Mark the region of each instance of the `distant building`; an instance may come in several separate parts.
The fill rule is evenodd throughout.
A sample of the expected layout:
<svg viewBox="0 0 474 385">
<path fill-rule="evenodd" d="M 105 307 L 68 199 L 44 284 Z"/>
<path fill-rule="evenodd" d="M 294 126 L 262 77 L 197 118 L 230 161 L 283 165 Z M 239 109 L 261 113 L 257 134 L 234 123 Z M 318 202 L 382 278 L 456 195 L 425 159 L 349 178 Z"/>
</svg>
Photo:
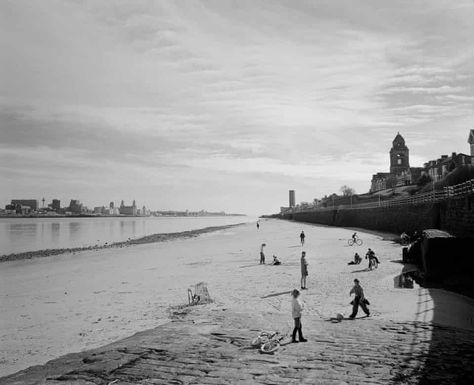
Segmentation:
<svg viewBox="0 0 474 385">
<path fill-rule="evenodd" d="M 5 208 L 5 212 L 8 214 L 12 214 L 12 215 L 16 214 L 23 215 L 27 215 L 31 213 L 32 211 L 31 207 L 28 205 L 23 205 L 19 203 L 14 203 L 16 204 L 11 203 L 13 204 L 6 205 Z"/>
<path fill-rule="evenodd" d="M 468 139 L 468 143 L 470 144 L 470 156 L 473 157 L 474 157 L 474 129 L 471 129 L 470 132 Z"/>
<path fill-rule="evenodd" d="M 124 202 L 122 199 L 121 204 L 119 210 L 121 215 L 137 216 L 137 208 L 135 200 L 133 202 L 132 206 L 126 206 L 125 207 Z"/>
<path fill-rule="evenodd" d="M 13 199 L 12 201 L 11 199 L 11 204 L 16 206 L 18 205 L 23 206 L 27 206 L 29 207 L 31 211 L 37 211 L 38 209 L 38 200 L 30 199 Z"/>
<path fill-rule="evenodd" d="M 79 200 L 72 199 L 70 202 L 68 209 L 69 212 L 73 214 L 81 214 L 83 210 L 83 205 L 81 204 Z"/>
<path fill-rule="evenodd" d="M 61 208 L 60 205 L 60 200 L 56 199 L 54 199 L 52 200 L 51 209 L 54 211 L 59 212 Z"/>
<path fill-rule="evenodd" d="M 392 143 L 392 147 L 390 150 L 390 172 L 381 172 L 374 174 L 372 178 L 370 191 L 373 192 L 382 190 L 393 187 L 414 184 L 421 175 L 423 168 L 417 167 L 410 167 L 409 160 L 409 150 L 405 143 L 404 139 L 398 132 Z"/>
<path fill-rule="evenodd" d="M 378 191 L 398 186 L 413 184 L 417 182 L 421 175 L 428 175 L 432 180 L 436 181 L 441 179 L 456 168 L 465 165 L 474 164 L 474 130 L 470 130 L 468 141 L 470 145 L 471 155 L 453 152 L 451 156 L 443 155 L 438 159 L 426 162 L 423 167 L 410 167 L 409 162 L 409 151 L 402 136 L 398 133 L 393 142 L 392 148 L 390 151 L 390 173 L 378 173 L 373 175 L 370 192 Z"/>
<path fill-rule="evenodd" d="M 293 190 L 289 190 L 289 206 L 290 208 L 295 207 L 295 191 Z"/>
<path fill-rule="evenodd" d="M 454 151 L 450 156 L 446 155 L 442 155 L 439 159 L 430 161 L 425 163 L 424 166 L 423 174 L 428 175 L 432 180 L 437 181 L 444 178 L 446 174 L 461 166 L 466 165 L 472 164 L 474 157 L 462 153 L 456 154 Z"/>
<path fill-rule="evenodd" d="M 113 209 L 114 209 L 114 203 L 112 200 L 109 205 L 110 208 Z"/>
</svg>

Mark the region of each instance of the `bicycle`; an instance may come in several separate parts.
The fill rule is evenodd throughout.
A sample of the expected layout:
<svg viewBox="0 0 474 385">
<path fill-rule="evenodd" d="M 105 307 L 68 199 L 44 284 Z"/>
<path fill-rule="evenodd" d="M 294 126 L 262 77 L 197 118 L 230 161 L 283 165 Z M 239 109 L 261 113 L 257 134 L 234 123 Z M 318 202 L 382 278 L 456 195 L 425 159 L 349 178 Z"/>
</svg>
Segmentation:
<svg viewBox="0 0 474 385">
<path fill-rule="evenodd" d="M 354 244 L 358 244 L 356 245 L 360 246 L 364 243 L 363 242 L 360 238 L 356 237 L 355 239 L 353 238 L 348 239 L 348 244 L 349 246 L 353 246 Z"/>
<path fill-rule="evenodd" d="M 254 347 L 259 348 L 260 352 L 266 354 L 271 354 L 278 350 L 281 344 L 281 341 L 287 337 L 289 333 L 289 329 L 287 332 L 283 334 L 279 332 L 262 332 L 250 343 Z"/>
</svg>

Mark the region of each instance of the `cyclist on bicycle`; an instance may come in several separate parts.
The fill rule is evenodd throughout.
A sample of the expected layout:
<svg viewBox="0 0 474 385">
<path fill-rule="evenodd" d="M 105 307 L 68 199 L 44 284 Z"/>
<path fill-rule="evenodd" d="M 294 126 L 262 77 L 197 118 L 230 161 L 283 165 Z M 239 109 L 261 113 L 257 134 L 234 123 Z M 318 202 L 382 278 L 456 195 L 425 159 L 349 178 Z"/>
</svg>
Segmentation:
<svg viewBox="0 0 474 385">
<path fill-rule="evenodd" d="M 357 233 L 358 232 L 354 232 L 352 236 L 352 238 L 354 242 L 355 244 L 357 239 L 358 238 Z"/>
</svg>

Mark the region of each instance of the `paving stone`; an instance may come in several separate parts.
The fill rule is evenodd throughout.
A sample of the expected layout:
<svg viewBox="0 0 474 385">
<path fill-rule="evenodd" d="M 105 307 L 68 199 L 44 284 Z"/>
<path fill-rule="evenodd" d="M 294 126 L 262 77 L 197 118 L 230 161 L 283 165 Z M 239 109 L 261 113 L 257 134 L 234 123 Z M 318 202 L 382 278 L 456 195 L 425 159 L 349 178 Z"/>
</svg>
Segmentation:
<svg viewBox="0 0 474 385">
<path fill-rule="evenodd" d="M 21 372 L 1 379 L 2 385 L 37 384 L 107 385 L 115 380 L 114 385 L 125 384 L 243 384 L 346 384 L 462 384 L 474 377 L 472 362 L 474 357 L 474 333 L 471 331 L 420 323 L 406 323 L 372 320 L 371 333 L 367 332 L 354 322 L 349 323 L 343 328 L 316 318 L 304 320 L 310 342 L 282 346 L 275 355 L 265 355 L 249 346 L 259 327 L 263 330 L 268 329 L 257 319 L 252 319 L 248 315 L 227 311 L 208 328 L 211 313 L 203 308 L 189 313 L 186 318 L 137 335 L 102 348 L 57 359 L 43 366 Z"/>
</svg>

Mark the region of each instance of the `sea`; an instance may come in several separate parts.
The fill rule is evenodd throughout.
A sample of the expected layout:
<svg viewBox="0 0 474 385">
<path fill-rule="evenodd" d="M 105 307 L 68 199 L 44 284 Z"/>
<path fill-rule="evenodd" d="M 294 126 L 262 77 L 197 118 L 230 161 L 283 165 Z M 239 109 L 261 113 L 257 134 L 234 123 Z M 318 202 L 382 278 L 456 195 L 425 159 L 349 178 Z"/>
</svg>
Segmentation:
<svg viewBox="0 0 474 385">
<path fill-rule="evenodd" d="M 70 217 L 50 218 L 0 218 L 0 255 L 48 249 L 54 249 L 93 246 L 139 238 L 147 235 L 165 233 L 174 233 L 210 227 L 252 222 L 258 218 L 247 216 L 213 216 L 191 217 L 164 217 L 84 217 L 74 218 Z"/>
</svg>

